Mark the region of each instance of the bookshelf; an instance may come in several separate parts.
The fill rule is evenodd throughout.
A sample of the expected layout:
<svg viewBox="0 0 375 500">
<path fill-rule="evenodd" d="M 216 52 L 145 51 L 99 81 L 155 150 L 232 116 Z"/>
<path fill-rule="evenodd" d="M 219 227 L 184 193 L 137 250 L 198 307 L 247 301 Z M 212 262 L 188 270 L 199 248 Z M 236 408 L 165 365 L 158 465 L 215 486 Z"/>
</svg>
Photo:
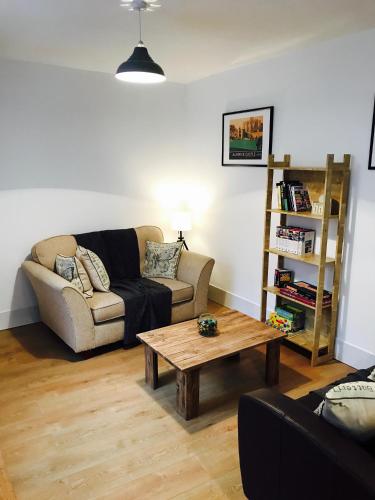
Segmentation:
<svg viewBox="0 0 375 500">
<path fill-rule="evenodd" d="M 262 283 L 261 320 L 267 321 L 267 302 L 269 294 L 275 295 L 277 306 L 290 302 L 297 304 L 306 310 L 306 328 L 302 330 L 289 335 L 285 342 L 310 354 L 312 366 L 328 361 L 333 358 L 337 325 L 344 235 L 346 216 L 348 189 L 350 174 L 350 154 L 345 154 L 342 162 L 336 162 L 333 154 L 328 154 L 325 167 L 291 167 L 291 155 L 284 155 L 284 161 L 275 161 L 274 156 L 270 154 L 267 171 L 267 187 L 265 214 Z M 292 259 L 316 267 L 317 277 L 317 297 L 315 306 L 307 305 L 291 298 L 281 295 L 279 288 L 269 285 L 270 255 L 277 255 L 277 267 L 282 268 L 289 267 L 284 263 L 285 259 Z M 315 220 L 320 221 L 320 244 L 316 254 L 301 256 L 281 251 L 270 246 L 271 236 L 271 220 L 272 214 L 278 215 L 280 225 L 286 225 L 289 216 L 300 217 L 302 221 Z M 284 181 L 297 180 L 301 181 L 308 190 L 312 202 L 319 200 L 319 196 L 324 194 L 325 200 L 322 215 L 317 215 L 310 212 L 297 212 L 281 210 L 272 206 L 275 183 L 274 175 L 276 171 L 280 171 Z M 326 270 L 328 266 L 333 266 L 332 301 L 328 306 L 323 304 L 323 295 Z M 336 243 L 335 254 L 332 258 L 327 255 L 328 231 L 332 220 L 336 225 Z M 331 214 L 331 203 L 334 199 L 338 204 L 338 214 Z"/>
</svg>

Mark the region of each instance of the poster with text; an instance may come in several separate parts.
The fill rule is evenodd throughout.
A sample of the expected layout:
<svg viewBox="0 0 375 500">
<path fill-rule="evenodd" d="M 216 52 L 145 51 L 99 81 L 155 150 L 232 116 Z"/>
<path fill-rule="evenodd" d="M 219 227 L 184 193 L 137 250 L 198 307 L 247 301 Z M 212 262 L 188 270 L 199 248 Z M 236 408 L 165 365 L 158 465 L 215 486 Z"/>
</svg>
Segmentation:
<svg viewBox="0 0 375 500">
<path fill-rule="evenodd" d="M 222 131 L 222 166 L 236 165 L 249 166 L 267 166 L 268 156 L 271 152 L 272 142 L 273 107 L 266 107 L 256 109 L 233 112 L 223 114 Z"/>
</svg>

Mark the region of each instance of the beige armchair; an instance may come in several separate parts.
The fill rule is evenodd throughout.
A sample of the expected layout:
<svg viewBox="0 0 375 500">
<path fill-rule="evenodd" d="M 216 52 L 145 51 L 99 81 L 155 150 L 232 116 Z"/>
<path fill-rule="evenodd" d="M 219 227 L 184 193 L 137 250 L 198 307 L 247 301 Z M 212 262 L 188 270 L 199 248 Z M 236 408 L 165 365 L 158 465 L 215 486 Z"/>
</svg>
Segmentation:
<svg viewBox="0 0 375 500">
<path fill-rule="evenodd" d="M 126 311 L 122 298 L 113 293 L 95 292 L 93 297 L 88 299 L 77 289 L 54 272 L 55 259 L 58 253 L 65 255 L 75 255 L 77 244 L 74 236 L 56 236 L 37 243 L 32 250 L 32 260 L 23 262 L 22 267 L 30 280 L 37 297 L 41 319 L 51 329 L 76 352 L 80 352 L 121 340 L 124 333 L 124 321 L 126 321 Z M 182 251 L 176 279 L 155 278 L 154 280 L 167 286 L 172 290 L 172 323 L 182 322 L 196 317 L 207 309 L 207 299 L 209 282 L 214 263 L 214 259 L 189 251 Z M 153 226 L 143 226 L 136 229 L 140 255 L 140 266 L 143 271 L 145 254 L 145 244 L 147 240 L 162 242 L 164 238 L 161 230 Z"/>
</svg>

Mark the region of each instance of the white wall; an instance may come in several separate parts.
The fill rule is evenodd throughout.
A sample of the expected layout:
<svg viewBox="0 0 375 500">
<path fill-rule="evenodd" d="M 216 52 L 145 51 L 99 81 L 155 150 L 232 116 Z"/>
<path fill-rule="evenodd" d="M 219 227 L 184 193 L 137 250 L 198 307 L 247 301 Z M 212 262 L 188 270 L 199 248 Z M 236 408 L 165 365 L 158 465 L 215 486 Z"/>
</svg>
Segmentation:
<svg viewBox="0 0 375 500">
<path fill-rule="evenodd" d="M 19 267 L 36 241 L 57 234 L 71 233 L 107 228 L 130 227 L 143 224 L 161 224 L 168 228 L 164 213 L 156 199 L 159 184 L 171 178 L 177 162 L 181 166 L 184 158 L 182 151 L 185 126 L 184 107 L 185 86 L 172 83 L 145 89 L 137 86 L 129 86 L 115 80 L 112 75 L 67 69 L 45 65 L 5 61 L 0 61 L 0 217 L 1 221 L 0 296 L 0 329 L 26 323 L 37 319 L 34 296 Z"/>
<path fill-rule="evenodd" d="M 191 135 L 189 142 L 191 175 L 199 175 L 202 182 L 212 187 L 213 202 L 207 220 L 200 229 L 200 237 L 204 239 L 204 246 L 197 240 L 195 247 L 203 249 L 216 258 L 212 285 L 228 292 L 226 299 L 237 307 L 254 315 L 259 314 L 266 169 L 245 167 L 221 167 L 221 114 L 225 112 L 274 105 L 275 109 L 273 151 L 278 157 L 289 152 L 295 165 L 324 165 L 326 154 L 331 152 L 340 155 L 347 152 L 353 154 L 349 217 L 345 250 L 345 258 L 337 351 L 338 357 L 355 366 L 365 366 L 375 362 L 375 332 L 372 310 L 375 305 L 373 294 L 375 278 L 374 250 L 375 244 L 375 173 L 367 170 L 372 113 L 375 87 L 375 30 L 360 34 L 330 41 L 288 55 L 213 76 L 188 85 L 188 99 L 189 123 Z M 310 270 L 308 277 L 315 279 Z"/>
<path fill-rule="evenodd" d="M 169 238 L 168 209 L 181 198 L 194 208 L 194 231 L 187 236 L 193 249 L 216 257 L 212 293 L 229 292 L 226 296 L 235 307 L 254 315 L 259 315 L 264 202 L 266 173 L 265 168 L 221 167 L 221 116 L 223 112 L 271 105 L 275 106 L 273 152 L 278 155 L 291 152 L 294 163 L 320 165 L 329 151 L 339 155 L 348 152 L 353 155 L 351 188 L 339 330 L 338 357 L 356 367 L 375 363 L 375 338 L 372 320 L 375 234 L 374 227 L 375 173 L 367 170 L 375 74 L 375 30 L 317 45 L 282 57 L 227 72 L 185 86 L 170 84 L 149 88 L 124 86 L 108 75 L 26 63 L 0 62 L 0 174 L 0 208 L 2 244 L 0 264 L 0 328 L 35 320 L 34 297 L 18 267 L 35 241 L 53 234 L 153 223 L 161 225 Z"/>
</svg>

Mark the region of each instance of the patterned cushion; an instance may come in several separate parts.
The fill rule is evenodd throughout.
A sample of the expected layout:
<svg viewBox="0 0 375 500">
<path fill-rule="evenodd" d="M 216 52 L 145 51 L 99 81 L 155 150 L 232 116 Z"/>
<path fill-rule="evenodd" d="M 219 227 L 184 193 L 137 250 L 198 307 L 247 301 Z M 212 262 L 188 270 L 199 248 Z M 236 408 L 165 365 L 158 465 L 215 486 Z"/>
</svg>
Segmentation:
<svg viewBox="0 0 375 500">
<path fill-rule="evenodd" d="M 104 265 L 100 258 L 92 251 L 78 245 L 76 255 L 83 265 L 87 273 L 94 288 L 99 291 L 105 292 L 109 291 L 110 284 L 110 280 Z"/>
<path fill-rule="evenodd" d="M 375 436 L 375 382 L 352 381 L 352 382 L 339 384 L 328 391 L 323 402 L 318 407 L 314 412 L 323 418 L 328 422 L 342 430 L 360 441 L 365 441 Z"/>
<path fill-rule="evenodd" d="M 85 295 L 85 297 L 89 298 L 93 296 L 93 288 L 91 284 L 90 280 L 84 268 L 78 259 L 74 256 L 70 257 L 57 254 L 56 259 L 55 265 L 56 271 L 59 275 L 68 281 Z"/>
<path fill-rule="evenodd" d="M 182 242 L 164 243 L 159 243 L 150 241 L 146 241 L 145 264 L 142 276 L 146 278 L 155 278 L 160 277 L 172 279 L 175 279 L 183 243 Z"/>
</svg>

